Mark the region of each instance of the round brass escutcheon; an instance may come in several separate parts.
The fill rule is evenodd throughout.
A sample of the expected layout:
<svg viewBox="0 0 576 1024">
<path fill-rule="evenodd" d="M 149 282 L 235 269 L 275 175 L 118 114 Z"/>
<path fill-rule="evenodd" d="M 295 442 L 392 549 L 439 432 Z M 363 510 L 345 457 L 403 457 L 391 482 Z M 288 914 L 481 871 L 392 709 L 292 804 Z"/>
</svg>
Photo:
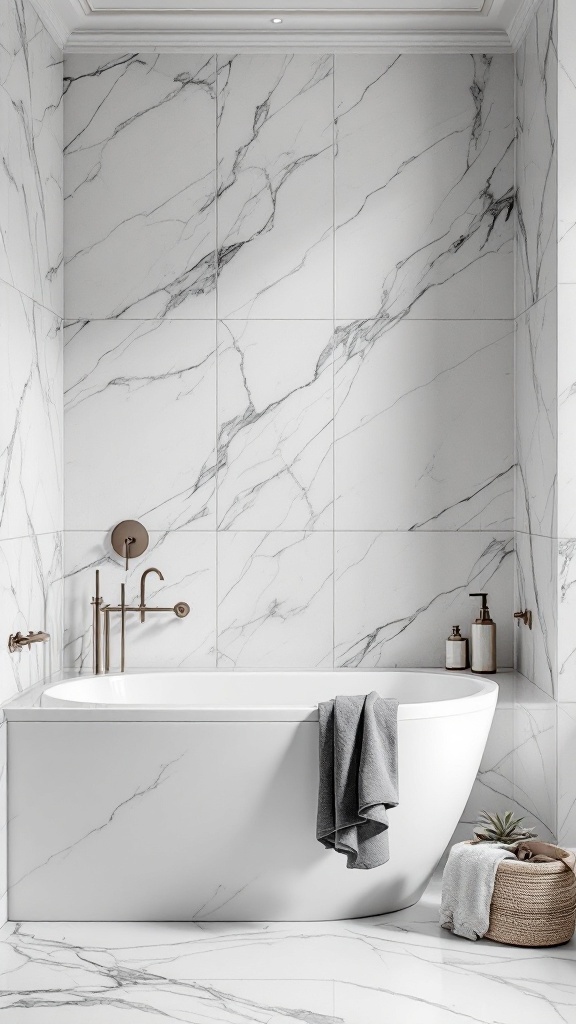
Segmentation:
<svg viewBox="0 0 576 1024">
<path fill-rule="evenodd" d="M 189 614 L 190 610 L 190 606 L 185 602 L 180 602 L 174 606 L 174 611 L 177 617 L 181 618 L 185 617 Z"/>
<path fill-rule="evenodd" d="M 149 536 L 145 527 L 137 521 L 133 520 L 125 520 L 118 524 L 113 530 L 111 536 L 111 543 L 114 550 L 117 554 L 126 559 L 140 556 L 147 550 L 149 542 Z"/>
</svg>

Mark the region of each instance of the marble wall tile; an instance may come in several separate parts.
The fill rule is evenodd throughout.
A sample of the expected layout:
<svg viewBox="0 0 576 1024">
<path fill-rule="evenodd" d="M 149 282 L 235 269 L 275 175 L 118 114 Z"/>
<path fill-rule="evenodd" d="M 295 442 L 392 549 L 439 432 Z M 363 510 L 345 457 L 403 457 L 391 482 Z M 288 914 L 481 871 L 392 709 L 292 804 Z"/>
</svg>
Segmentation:
<svg viewBox="0 0 576 1024">
<path fill-rule="evenodd" d="M 558 708 L 558 843 L 572 847 L 576 847 L 576 789 L 574 765 L 576 746 L 576 703 L 570 702 L 560 702 Z"/>
<path fill-rule="evenodd" d="M 185 669 L 214 667 L 216 660 L 216 540 L 214 532 L 151 532 L 148 550 L 143 558 L 131 562 L 129 572 L 125 573 L 124 564 L 110 546 L 109 537 L 100 532 L 66 532 L 65 587 L 66 609 L 64 667 L 78 673 L 92 673 L 92 612 L 90 603 L 94 590 L 94 571 L 100 569 L 101 593 L 107 603 L 119 604 L 121 583 L 126 582 L 126 601 L 132 604 L 139 603 L 140 576 L 145 568 L 154 565 L 163 573 L 164 582 L 153 575 L 147 578 L 147 603 L 170 607 L 178 601 L 185 601 L 191 606 L 190 614 L 182 620 L 171 614 L 150 616 L 143 625 L 135 612 L 127 616 L 126 643 L 128 669 Z M 111 623 L 111 670 L 119 670 L 119 615 L 113 615 Z"/>
<path fill-rule="evenodd" d="M 61 322 L 56 315 L 10 286 L 0 282 L 0 309 L 2 372 L 0 376 L 0 539 L 19 537 L 62 530 L 63 522 L 62 493 L 62 361 Z"/>
<path fill-rule="evenodd" d="M 560 126 L 558 142 L 558 280 L 562 283 L 576 283 L 576 189 L 574 181 L 574 169 L 576 162 L 576 141 L 573 129 L 576 118 L 576 60 L 574 44 L 576 37 L 576 10 L 571 0 L 558 0 L 558 115 Z"/>
<path fill-rule="evenodd" d="M 215 57 L 190 54 L 127 53 L 119 55 L 78 54 L 66 60 L 64 84 L 66 108 L 65 157 L 65 248 L 68 318 L 201 318 L 215 315 Z"/>
<path fill-rule="evenodd" d="M 557 637 L 558 659 L 558 700 L 570 702 L 576 699 L 576 639 L 574 629 L 576 606 L 576 538 L 565 538 L 558 541 L 558 633 Z"/>
<path fill-rule="evenodd" d="M 546 841 L 553 840 L 557 833 L 556 755 L 557 738 L 556 706 L 553 700 L 546 702 L 538 699 L 526 705 L 518 701 L 514 713 L 514 800 L 519 813 L 525 816 L 527 824 L 535 828 L 540 838 Z"/>
<path fill-rule="evenodd" d="M 517 212 L 516 249 L 516 314 L 520 314 L 553 289 L 557 282 L 557 85 L 558 76 L 557 47 L 556 0 L 544 0 L 538 8 L 527 35 L 515 57 L 517 142 L 516 151 Z"/>
<path fill-rule="evenodd" d="M 516 396 L 516 450 L 517 454 L 516 493 L 516 530 L 548 537 L 557 535 L 557 454 L 558 432 L 557 365 L 557 295 L 554 289 L 516 320 L 516 349 L 515 372 Z"/>
<path fill-rule="evenodd" d="M 511 533 L 413 533 L 337 532 L 335 538 L 335 660 L 338 667 L 424 667 L 445 665 L 445 641 L 453 623 L 460 623 L 466 636 L 479 599 L 469 599 L 469 592 L 488 591 L 491 614 L 498 625 L 498 661 L 500 666 L 509 666 L 513 663 L 511 609 L 513 590 L 513 541 Z"/>
<path fill-rule="evenodd" d="M 0 237 L 0 278 L 62 316 L 62 54 L 46 30 L 32 5 L 25 0 L 5 0 L 0 17 L 2 44 L 0 51 L 0 122 L 2 126 L 2 159 L 0 163 L 0 207 L 2 214 Z"/>
<path fill-rule="evenodd" d="M 558 286 L 558 372 L 557 377 L 558 399 L 558 436 L 557 455 L 559 488 L 558 499 L 558 536 L 570 538 L 576 535 L 576 475 L 574 455 L 574 439 L 576 435 L 576 354 L 573 339 L 574 325 L 576 314 L 576 284 L 563 284 Z"/>
<path fill-rule="evenodd" d="M 62 533 L 53 533 L 0 541 L 0 618 L 6 640 L 10 633 L 44 630 L 50 634 L 50 641 L 14 654 L 10 654 L 4 641 L 0 647 L 0 705 L 26 688 L 60 673 L 62 665 L 63 604 L 62 583 Z"/>
<path fill-rule="evenodd" d="M 333 61 L 330 55 L 270 54 L 262 55 L 218 56 L 218 125 L 218 312 L 224 318 L 292 318 L 296 311 L 301 318 L 330 318 L 333 314 Z"/>
<path fill-rule="evenodd" d="M 333 491 L 333 410 L 332 321 L 253 320 L 249 321 L 224 321 L 219 325 L 218 388 L 218 513 L 220 529 L 330 529 L 332 525 Z"/>
<path fill-rule="evenodd" d="M 507 56 L 457 55 L 362 55 L 336 56 L 335 88 L 337 151 L 335 164 L 336 258 L 336 317 L 348 320 L 370 318 L 507 318 L 512 314 L 514 169 L 513 162 L 514 120 L 512 62 Z"/>
<path fill-rule="evenodd" d="M 216 327 L 214 321 L 114 321 L 71 322 L 65 329 L 66 505 L 66 529 L 109 529 L 125 518 L 138 518 L 151 530 L 215 529 L 216 426 Z"/>
<path fill-rule="evenodd" d="M 333 536 L 331 532 L 227 532 L 218 534 L 218 665 L 227 668 L 330 668 L 333 663 Z"/>
<path fill-rule="evenodd" d="M 556 693 L 557 653 L 556 641 L 557 621 L 557 540 L 524 533 L 517 533 L 515 539 L 516 570 L 515 575 L 515 609 L 532 609 L 533 617 L 533 630 L 520 626 L 514 630 L 515 656 L 515 665 L 520 672 L 551 696 Z"/>
<path fill-rule="evenodd" d="M 511 706 L 506 707 L 497 707 L 477 778 L 460 821 L 474 825 L 478 820 L 480 812 L 484 810 L 500 812 L 514 807 L 514 729 L 515 709 Z"/>
<path fill-rule="evenodd" d="M 351 326 L 337 325 L 335 342 L 335 520 L 338 530 L 497 530 L 513 528 L 514 445 L 513 440 L 513 332 L 509 321 L 403 321 L 367 321 Z"/>
<path fill-rule="evenodd" d="M 0 921 L 4 923 L 7 919 L 8 906 L 7 901 L 8 878 L 7 873 L 7 844 L 8 822 L 7 789 L 7 723 L 2 712 L 0 723 Z"/>
</svg>

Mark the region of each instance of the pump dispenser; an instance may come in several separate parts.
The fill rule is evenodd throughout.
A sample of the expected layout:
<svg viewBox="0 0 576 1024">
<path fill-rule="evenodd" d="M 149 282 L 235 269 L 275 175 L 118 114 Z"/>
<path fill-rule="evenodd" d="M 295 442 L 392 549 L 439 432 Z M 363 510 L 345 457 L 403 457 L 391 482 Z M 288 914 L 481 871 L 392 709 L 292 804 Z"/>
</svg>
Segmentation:
<svg viewBox="0 0 576 1024">
<path fill-rule="evenodd" d="M 471 624 L 471 644 L 470 664 L 472 672 L 483 673 L 496 673 L 496 625 L 491 618 L 487 603 L 487 593 L 472 593 L 469 597 L 480 597 L 482 601 L 479 617 Z"/>
</svg>

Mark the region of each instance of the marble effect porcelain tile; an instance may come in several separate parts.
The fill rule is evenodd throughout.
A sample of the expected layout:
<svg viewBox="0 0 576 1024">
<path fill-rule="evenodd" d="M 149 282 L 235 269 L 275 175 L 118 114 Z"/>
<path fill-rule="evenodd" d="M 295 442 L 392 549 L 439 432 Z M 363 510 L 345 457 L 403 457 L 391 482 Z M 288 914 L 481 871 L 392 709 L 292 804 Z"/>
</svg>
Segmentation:
<svg viewBox="0 0 576 1024">
<path fill-rule="evenodd" d="M 293 318 L 296 310 L 301 318 L 331 318 L 333 314 L 333 220 L 332 197 L 333 167 L 333 61 L 331 55 L 268 54 L 262 55 L 219 56 L 218 195 L 219 264 L 218 297 L 219 316 L 226 318 Z"/>
<path fill-rule="evenodd" d="M 554 290 L 519 317 L 516 323 L 516 446 L 518 467 L 516 477 L 516 530 L 548 537 L 557 535 L 557 445 L 558 441 L 557 358 L 557 294 Z"/>
<path fill-rule="evenodd" d="M 576 538 L 569 538 L 558 541 L 558 634 L 557 638 L 558 658 L 558 700 L 570 702 L 576 698 L 576 641 L 574 635 L 574 615 L 576 604 Z"/>
<path fill-rule="evenodd" d="M 571 847 L 576 847 L 576 786 L 574 770 L 574 751 L 576 747 L 576 703 L 561 702 L 558 707 L 558 841 Z"/>
<path fill-rule="evenodd" d="M 43 25 L 34 8 L 25 0 L 6 0 L 0 21 L 2 37 L 0 52 L 0 122 L 2 126 L 2 161 L 0 167 L 0 207 L 3 211 L 0 235 L 0 278 L 61 316 L 62 306 L 62 54 Z"/>
<path fill-rule="evenodd" d="M 560 128 L 558 159 L 558 282 L 576 283 L 576 195 L 574 187 L 574 168 L 576 161 L 576 141 L 574 137 L 573 127 L 576 117 L 576 60 L 574 54 L 574 40 L 576 36 L 576 12 L 573 4 L 564 0 L 558 0 L 558 117 Z"/>
<path fill-rule="evenodd" d="M 489 591 L 491 612 L 499 626 L 498 657 L 500 666 L 512 665 L 512 629 L 510 618 L 513 581 L 513 541 L 510 533 L 417 533 L 337 532 L 335 540 L 335 659 L 338 667 L 420 667 L 444 665 L 445 653 L 444 641 L 453 623 L 464 625 L 464 633 L 477 608 L 468 595 L 470 591 Z"/>
<path fill-rule="evenodd" d="M 0 321 L 2 325 L 2 373 L 0 379 L 0 538 L 12 538 L 52 532 L 62 529 L 62 359 L 60 321 L 57 316 L 11 287 L 0 282 Z"/>
<path fill-rule="evenodd" d="M 515 666 L 521 673 L 547 693 L 553 695 L 556 689 L 557 655 L 556 637 L 557 623 L 557 541 L 544 537 L 517 532 L 515 539 L 516 557 L 515 586 L 515 608 L 533 610 L 533 630 L 523 628 L 514 630 L 515 656 Z"/>
<path fill-rule="evenodd" d="M 517 117 L 516 173 L 517 178 L 516 313 L 520 314 L 557 286 L 557 115 L 557 41 L 556 0 L 545 0 L 538 8 L 527 35 L 515 58 Z"/>
<path fill-rule="evenodd" d="M 568 538 L 576 536 L 576 473 L 574 463 L 574 439 L 576 435 L 576 355 L 573 340 L 573 333 L 576 314 L 576 284 L 563 284 L 558 287 L 558 372 L 557 376 L 558 398 L 558 449 L 557 453 L 559 486 L 558 505 L 558 536 Z"/>
<path fill-rule="evenodd" d="M 215 323 L 208 321 L 119 321 L 74 322 L 65 329 L 66 529 L 94 529 L 115 524 L 130 515 L 152 530 L 215 529 L 216 441 L 215 421 L 216 411 Z"/>
<path fill-rule="evenodd" d="M 59 1024 L 85 1016 L 96 1024 L 124 1020 L 129 1012 L 130 1024 L 170 1019 L 214 1021 L 238 1024 L 247 1020 L 269 1024 L 298 1020 L 311 1024 L 370 1024 L 386 1017 L 398 1024 L 443 1024 L 447 1019 L 488 1024 L 501 1020 L 521 1020 L 529 1024 L 552 1024 L 575 1021 L 574 942 L 551 951 L 505 947 L 486 941 L 473 944 L 443 931 L 438 925 L 438 887 L 436 881 L 416 906 L 388 917 L 322 924 L 177 924 L 6 924 L 0 936 L 2 983 L 0 1006 L 14 1024 Z"/>
<path fill-rule="evenodd" d="M 448 62 L 443 55 L 337 55 L 335 76 L 337 133 L 336 180 L 336 317 L 342 319 L 462 318 L 509 317 L 512 313 L 513 276 L 514 132 L 512 64 L 507 57 L 452 55 Z"/>
<path fill-rule="evenodd" d="M 514 799 L 514 725 L 515 709 L 510 707 L 497 707 L 478 774 L 461 820 L 472 825 L 477 822 L 480 812 L 484 810 L 501 810 L 510 807 Z"/>
<path fill-rule="evenodd" d="M 126 575 L 123 562 L 110 546 L 110 540 L 99 532 L 67 532 L 66 536 L 65 571 L 65 628 L 64 666 L 79 673 L 92 673 L 92 620 L 90 602 L 93 597 L 95 568 L 100 568 L 101 592 L 107 603 L 118 604 L 120 597 L 120 584 L 126 581 L 126 598 L 129 603 L 139 602 L 139 583 L 142 570 L 151 565 L 157 566 L 164 575 L 164 583 L 154 575 L 147 579 L 147 598 L 149 603 L 170 606 L 184 600 L 192 607 L 188 617 L 180 619 L 173 615 L 158 615 L 141 624 L 136 614 L 127 615 L 126 638 L 128 668 L 179 668 L 184 669 L 214 667 L 216 658 L 215 618 L 216 614 L 216 542 L 214 533 L 175 532 L 150 534 L 150 544 L 145 556 L 131 563 Z M 119 668 L 119 615 L 113 615 L 111 624 L 112 670 Z"/>
<path fill-rule="evenodd" d="M 65 147 L 65 210 L 67 286 L 67 317 L 75 319 L 134 318 L 199 318 L 215 316 L 215 57 L 189 54 L 126 53 L 119 55 L 73 55 L 66 60 L 64 82 L 67 113 Z"/>
<path fill-rule="evenodd" d="M 62 534 L 54 533 L 0 541 L 0 617 L 6 639 L 9 633 L 43 630 L 50 633 L 50 643 L 34 645 L 32 649 L 11 655 L 3 642 L 0 649 L 0 704 L 22 690 L 59 672 L 62 666 L 61 640 L 63 627 L 62 590 Z"/>
<path fill-rule="evenodd" d="M 256 529 L 260 530 L 332 528 L 333 481 L 333 402 L 332 321 L 225 321 L 219 326 L 218 501 L 220 529 Z"/>
<path fill-rule="evenodd" d="M 228 531 L 218 534 L 218 629 L 219 665 L 230 668 L 332 668 L 333 646 L 333 539 L 331 533 L 281 532 L 271 533 L 255 532 L 245 533 Z"/>
<path fill-rule="evenodd" d="M 335 424 L 336 526 L 340 529 L 436 531 L 513 529 L 513 334 L 509 321 L 407 321 L 367 321 L 351 327 L 337 325 L 335 341 Z"/>
<path fill-rule="evenodd" d="M 540 838 L 546 841 L 554 841 L 557 833 L 556 751 L 557 747 L 557 732 L 556 709 L 554 702 L 543 702 L 540 706 L 526 706 L 518 703 L 514 712 L 514 746 L 513 750 L 514 772 L 514 799 L 519 812 L 525 815 L 528 824 L 535 827 Z"/>
</svg>

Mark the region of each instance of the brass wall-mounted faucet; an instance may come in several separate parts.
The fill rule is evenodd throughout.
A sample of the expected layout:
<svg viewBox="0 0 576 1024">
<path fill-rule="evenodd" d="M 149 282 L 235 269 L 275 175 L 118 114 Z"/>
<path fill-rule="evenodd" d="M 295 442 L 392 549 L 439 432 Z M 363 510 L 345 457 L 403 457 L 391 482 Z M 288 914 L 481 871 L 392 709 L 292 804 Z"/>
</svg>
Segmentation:
<svg viewBox="0 0 576 1024">
<path fill-rule="evenodd" d="M 36 633 L 30 631 L 27 636 L 18 631 L 16 634 L 10 634 L 8 642 L 8 648 L 11 654 L 23 649 L 27 645 L 29 649 L 33 643 L 46 642 L 51 638 L 49 634 L 41 631 Z"/>
<path fill-rule="evenodd" d="M 140 604 L 136 606 L 127 606 L 125 598 L 125 583 L 121 584 L 120 603 L 115 606 L 104 603 L 100 593 L 100 581 L 98 568 L 95 574 L 95 595 L 91 602 L 93 610 L 93 674 L 99 674 L 110 671 L 110 613 L 120 613 L 121 621 L 121 638 L 120 671 L 125 672 L 126 632 L 126 614 L 132 612 L 139 613 L 141 622 L 145 621 L 146 613 L 173 613 L 179 618 L 185 618 L 190 613 L 190 607 L 187 603 L 182 601 L 172 606 L 147 606 L 145 602 L 145 583 L 147 575 L 152 572 L 156 573 L 161 580 L 165 580 L 159 569 L 152 567 L 143 572 L 140 581 Z M 104 657 L 102 660 L 102 628 L 101 619 L 102 615 L 104 623 Z"/>
</svg>

